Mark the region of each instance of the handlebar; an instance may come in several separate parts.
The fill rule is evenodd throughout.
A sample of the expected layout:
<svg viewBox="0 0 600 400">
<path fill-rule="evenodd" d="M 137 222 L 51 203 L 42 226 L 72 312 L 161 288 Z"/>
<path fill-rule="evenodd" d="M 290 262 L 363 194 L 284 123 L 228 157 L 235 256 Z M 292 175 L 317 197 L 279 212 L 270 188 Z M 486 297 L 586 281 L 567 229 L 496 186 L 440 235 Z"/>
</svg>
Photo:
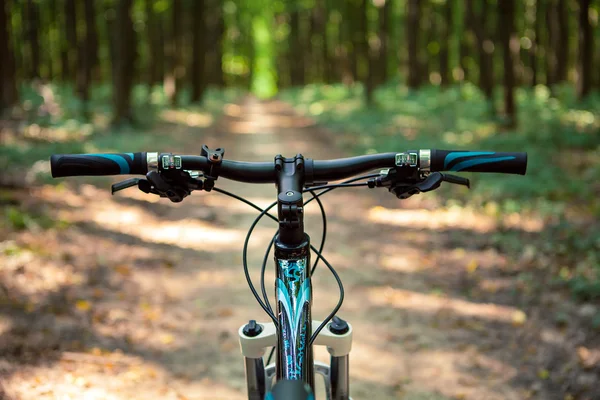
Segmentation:
<svg viewBox="0 0 600 400">
<path fill-rule="evenodd" d="M 436 150 L 423 149 L 401 153 L 384 153 L 330 160 L 321 160 L 303 159 L 306 183 L 334 181 L 347 178 L 365 172 L 380 168 L 390 168 L 400 165 L 409 165 L 423 172 L 449 171 L 490 172 L 525 175 L 527 164 L 527 154 L 514 152 L 510 153 Z M 135 153 L 103 154 L 62 154 L 50 156 L 52 177 L 115 175 L 124 174 L 145 175 L 148 171 L 159 171 L 163 154 L 152 152 L 139 152 Z M 221 177 L 249 183 L 274 183 L 276 179 L 276 162 L 249 162 L 222 160 L 219 169 Z M 210 160 L 205 156 L 183 155 L 177 158 L 177 168 L 208 173 L 211 166 Z"/>
</svg>

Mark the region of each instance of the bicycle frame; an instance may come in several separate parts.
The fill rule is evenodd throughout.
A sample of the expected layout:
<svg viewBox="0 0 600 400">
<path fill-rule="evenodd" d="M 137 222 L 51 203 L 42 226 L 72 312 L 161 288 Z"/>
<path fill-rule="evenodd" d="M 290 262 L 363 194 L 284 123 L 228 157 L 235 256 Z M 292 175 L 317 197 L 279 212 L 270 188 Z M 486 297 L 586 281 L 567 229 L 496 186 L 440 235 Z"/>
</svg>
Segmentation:
<svg viewBox="0 0 600 400">
<path fill-rule="evenodd" d="M 277 379 L 302 380 L 314 388 L 312 351 L 308 344 L 312 330 L 311 310 L 312 298 L 312 288 L 310 276 L 310 249 L 307 235 L 307 241 L 298 246 L 290 247 L 277 240 L 275 246 L 276 279 L 275 286 L 278 324 L 277 359 Z"/>
<path fill-rule="evenodd" d="M 352 334 L 351 328 L 346 332 L 339 334 L 333 333 L 327 328 L 322 330 L 314 344 L 325 344 L 332 357 L 330 366 L 320 363 L 314 363 L 312 346 L 309 341 L 313 333 L 312 324 L 321 322 L 311 320 L 312 292 L 310 254 L 310 237 L 304 232 L 302 191 L 305 183 L 302 155 L 289 159 L 277 156 L 275 165 L 277 173 L 279 234 L 275 242 L 275 258 L 276 278 L 275 282 L 277 327 L 274 323 L 263 324 L 250 336 L 244 333 L 244 325 L 239 330 L 242 352 L 245 358 L 246 377 L 249 400 L 263 400 L 265 395 L 271 388 L 273 375 L 278 379 L 300 380 L 310 385 L 314 393 L 315 387 L 314 376 L 315 370 L 326 378 L 326 399 L 349 400 L 348 355 L 350 350 Z M 275 366 L 267 366 L 266 371 L 262 358 L 265 347 L 276 344 L 277 353 Z"/>
</svg>

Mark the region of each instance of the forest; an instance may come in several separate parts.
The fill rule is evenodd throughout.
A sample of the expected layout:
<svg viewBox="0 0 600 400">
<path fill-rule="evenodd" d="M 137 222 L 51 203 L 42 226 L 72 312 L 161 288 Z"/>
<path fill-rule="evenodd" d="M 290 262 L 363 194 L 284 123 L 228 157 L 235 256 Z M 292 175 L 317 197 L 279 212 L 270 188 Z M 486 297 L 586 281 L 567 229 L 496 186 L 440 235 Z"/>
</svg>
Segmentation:
<svg viewBox="0 0 600 400">
<path fill-rule="evenodd" d="M 257 212 L 217 192 L 197 191 L 178 204 L 130 188 L 111 195 L 110 186 L 122 177 L 51 178 L 49 158 L 52 154 L 154 151 L 199 154 L 202 144 L 226 149 L 225 158 L 268 162 L 278 153 L 324 159 L 421 148 L 528 153 L 527 175 L 460 173 L 471 180 L 471 189 L 443 184 L 440 189 L 400 201 L 385 190 L 341 189 L 322 199 L 329 217 L 326 228 L 316 207 L 307 204 L 306 227 L 315 247 L 325 230 L 329 231 L 325 253 L 343 281 L 346 298 L 339 315 L 355 325 L 350 367 L 352 398 L 423 400 L 583 400 L 600 398 L 600 133 L 600 0 L 0 0 L 0 399 L 247 399 L 236 329 L 247 320 L 267 318 L 253 301 L 242 272 L 242 242 Z M 313 318 L 324 318 L 337 302 L 337 289 L 324 264 L 314 274 Z M 275 228 L 265 217 L 249 243 L 250 274 L 257 283 L 266 245 Z M 220 178 L 215 184 L 265 207 L 276 191 L 263 185 L 243 185 Z M 269 263 L 266 281 L 275 279 Z"/>
<path fill-rule="evenodd" d="M 111 83 L 115 123 L 132 119 L 131 97 L 134 85 L 161 86 L 172 106 L 181 101 L 200 102 L 206 87 L 241 87 L 264 96 L 274 95 L 278 90 L 313 83 L 363 84 L 365 103 L 372 106 L 374 89 L 388 81 L 401 82 L 413 90 L 425 85 L 449 85 L 466 82 L 476 83 L 491 104 L 495 89 L 502 89 L 503 102 L 496 107 L 490 106 L 490 113 L 498 112 L 505 116 L 508 127 L 516 125 L 515 87 L 542 85 L 550 87 L 567 82 L 575 85 L 578 99 L 582 99 L 600 86 L 600 55 L 597 25 L 599 5 L 591 0 L 480 0 L 390 1 L 380 0 L 315 0 L 293 1 L 271 0 L 241 1 L 193 0 L 82 0 L 2 0 L 0 7 L 0 44 L 2 91 L 2 109 L 17 104 L 20 85 L 36 80 L 70 85 L 85 109 L 92 86 Z"/>
</svg>

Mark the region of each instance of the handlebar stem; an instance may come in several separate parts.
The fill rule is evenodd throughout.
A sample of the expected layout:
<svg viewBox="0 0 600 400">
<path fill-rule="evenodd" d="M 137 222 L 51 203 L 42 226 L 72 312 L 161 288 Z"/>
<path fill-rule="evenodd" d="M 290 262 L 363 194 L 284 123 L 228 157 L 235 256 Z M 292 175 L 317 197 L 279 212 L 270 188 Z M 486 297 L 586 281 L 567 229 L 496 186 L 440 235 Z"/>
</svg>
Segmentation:
<svg viewBox="0 0 600 400">
<path fill-rule="evenodd" d="M 304 241 L 303 206 L 303 200 L 302 193 L 305 181 L 304 157 L 300 154 L 292 158 L 286 158 L 280 155 L 275 156 L 275 164 L 276 180 L 278 192 L 279 239 L 281 243 L 288 245 L 298 245 Z"/>
</svg>

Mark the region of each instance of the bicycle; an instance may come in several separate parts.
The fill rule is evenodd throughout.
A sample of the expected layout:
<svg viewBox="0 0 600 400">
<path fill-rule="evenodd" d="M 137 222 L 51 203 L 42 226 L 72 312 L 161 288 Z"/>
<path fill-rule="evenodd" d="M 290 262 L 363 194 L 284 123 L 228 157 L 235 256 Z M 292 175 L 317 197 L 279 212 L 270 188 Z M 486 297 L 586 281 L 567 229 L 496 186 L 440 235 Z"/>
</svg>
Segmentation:
<svg viewBox="0 0 600 400">
<path fill-rule="evenodd" d="M 112 193 L 136 186 L 142 191 L 168 198 L 173 202 L 180 202 L 195 190 L 216 191 L 242 201 L 260 212 L 248 231 L 243 248 L 243 268 L 250 290 L 272 322 L 259 322 L 251 320 L 239 328 L 238 333 L 245 364 L 246 386 L 250 400 L 314 400 L 315 373 L 322 375 L 325 385 L 325 397 L 329 400 L 349 400 L 349 355 L 352 345 L 353 326 L 336 315 L 342 304 L 344 296 L 343 285 L 335 270 L 322 254 L 326 238 L 326 214 L 320 197 L 334 189 L 348 187 L 386 188 L 400 199 L 437 189 L 444 182 L 470 187 L 470 179 L 445 173 L 445 171 L 506 173 L 525 175 L 527 166 L 527 153 L 502 153 L 483 151 L 411 150 L 399 153 L 385 153 L 322 161 L 306 158 L 300 154 L 290 158 L 277 155 L 272 162 L 248 162 L 225 160 L 223 148 L 211 149 L 204 145 L 200 156 L 152 152 L 105 154 L 51 155 L 52 177 L 134 174 L 146 178 L 132 178 L 112 185 Z M 312 289 L 311 278 L 321 260 L 336 279 L 340 292 L 339 302 L 323 321 L 313 320 L 311 315 Z M 265 215 L 277 222 L 279 226 L 265 253 L 261 269 L 261 298 L 250 278 L 247 259 L 248 242 L 255 227 Z M 276 183 L 278 191 L 277 200 L 264 209 L 243 198 L 214 186 L 219 177 L 247 183 Z M 304 230 L 304 206 L 314 200 L 318 203 L 323 221 L 323 232 L 318 250 L 313 246 Z M 276 313 L 272 309 L 265 287 L 265 272 L 268 256 L 274 246 L 276 276 L 275 287 Z M 313 360 L 313 345 L 325 345 L 330 355 L 330 365 Z M 317 255 L 312 267 L 310 261 L 311 250 Z M 271 350 L 265 365 L 264 354 L 269 346 Z M 277 217 L 268 212 L 277 205 Z M 312 197 L 304 202 L 303 193 L 309 193 Z M 381 168 L 379 172 L 356 176 Z M 270 362 L 275 351 L 275 363 Z M 339 183 L 328 182 L 345 180 Z"/>
</svg>

